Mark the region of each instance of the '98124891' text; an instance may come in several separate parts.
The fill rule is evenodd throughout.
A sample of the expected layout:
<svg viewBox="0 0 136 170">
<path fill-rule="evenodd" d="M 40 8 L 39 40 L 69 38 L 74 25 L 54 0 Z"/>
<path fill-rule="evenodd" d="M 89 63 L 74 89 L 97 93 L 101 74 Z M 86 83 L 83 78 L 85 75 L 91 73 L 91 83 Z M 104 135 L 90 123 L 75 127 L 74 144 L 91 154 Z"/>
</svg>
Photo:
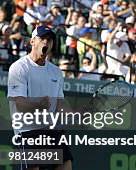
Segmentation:
<svg viewBox="0 0 136 170">
<path fill-rule="evenodd" d="M 37 164 L 35 163 L 42 164 L 47 164 L 45 163 L 52 164 L 59 164 L 63 162 L 63 153 L 61 149 L 56 149 L 52 150 L 54 149 L 43 150 L 45 149 L 41 150 L 36 149 L 34 150 L 28 150 L 20 151 L 18 150 L 9 152 L 8 155 L 9 160 L 15 163 L 16 164 L 20 163 L 20 161 L 27 161 L 31 164 Z"/>
</svg>

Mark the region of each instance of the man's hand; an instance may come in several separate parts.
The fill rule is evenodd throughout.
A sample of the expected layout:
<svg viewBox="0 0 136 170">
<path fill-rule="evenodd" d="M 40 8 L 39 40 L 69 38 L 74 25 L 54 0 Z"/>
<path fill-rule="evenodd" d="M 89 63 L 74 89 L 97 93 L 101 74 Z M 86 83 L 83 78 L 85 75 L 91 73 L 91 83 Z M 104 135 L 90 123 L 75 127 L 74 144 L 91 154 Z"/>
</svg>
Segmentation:
<svg viewBox="0 0 136 170">
<path fill-rule="evenodd" d="M 49 110 L 49 109 L 51 105 L 50 100 L 48 96 L 44 96 L 46 97 L 42 97 L 40 101 L 40 110 L 47 109 L 45 110 Z"/>
<path fill-rule="evenodd" d="M 119 22 L 116 27 L 115 30 L 118 31 L 119 31 L 122 24 L 122 23 Z"/>
</svg>

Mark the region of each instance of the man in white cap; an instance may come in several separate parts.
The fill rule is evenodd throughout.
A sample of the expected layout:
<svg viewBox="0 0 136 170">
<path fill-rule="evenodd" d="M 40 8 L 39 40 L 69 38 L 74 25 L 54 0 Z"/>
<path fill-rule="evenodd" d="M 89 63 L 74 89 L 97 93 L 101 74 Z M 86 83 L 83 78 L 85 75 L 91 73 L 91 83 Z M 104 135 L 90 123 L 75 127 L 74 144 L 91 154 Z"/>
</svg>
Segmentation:
<svg viewBox="0 0 136 170">
<path fill-rule="evenodd" d="M 34 114 L 35 109 L 39 109 L 41 111 L 45 108 L 50 114 L 50 112 L 54 113 L 58 107 L 59 102 L 64 98 L 63 91 L 63 79 L 62 74 L 59 68 L 53 64 L 49 62 L 49 58 L 53 45 L 53 41 L 55 37 L 54 33 L 49 29 L 42 26 L 38 26 L 32 33 L 32 37 L 30 43 L 32 47 L 31 51 L 28 55 L 23 57 L 11 65 L 9 70 L 8 87 L 8 97 L 10 105 L 10 110 L 13 120 L 13 114 L 16 112 L 22 112 L 23 114 L 27 112 Z M 19 134 L 24 138 L 31 139 L 29 138 L 36 139 L 39 135 L 45 135 L 55 139 L 55 145 L 48 146 L 48 144 L 44 145 L 37 145 L 35 144 L 31 146 L 27 143 L 21 147 L 24 149 L 42 149 L 44 152 L 44 149 L 63 149 L 63 165 L 51 165 L 53 169 L 58 170 L 71 170 L 71 164 L 72 156 L 67 146 L 65 145 L 58 147 L 58 142 L 61 136 L 62 131 L 53 130 L 49 130 L 48 125 L 45 125 L 42 120 L 40 125 L 36 123 L 31 125 L 26 126 L 26 123 L 22 128 L 14 129 L 15 134 Z M 27 160 L 21 165 L 23 170 L 38 170 L 41 168 L 45 168 L 43 169 L 50 168 L 46 165 L 38 164 L 31 164 Z M 18 140 L 23 140 L 19 138 Z"/>
<path fill-rule="evenodd" d="M 112 32 L 109 38 L 107 45 L 107 56 L 106 60 L 108 65 L 107 73 L 114 74 L 116 74 L 126 76 L 128 72 L 129 68 L 130 67 L 125 66 L 124 64 L 128 62 L 129 62 L 131 54 L 128 44 L 126 43 L 127 39 L 126 33 L 119 31 L 120 29 L 121 24 L 119 23 L 116 28 Z M 108 55 L 111 56 L 116 59 L 122 61 L 120 62 L 119 62 L 109 57 L 108 56 Z"/>
</svg>

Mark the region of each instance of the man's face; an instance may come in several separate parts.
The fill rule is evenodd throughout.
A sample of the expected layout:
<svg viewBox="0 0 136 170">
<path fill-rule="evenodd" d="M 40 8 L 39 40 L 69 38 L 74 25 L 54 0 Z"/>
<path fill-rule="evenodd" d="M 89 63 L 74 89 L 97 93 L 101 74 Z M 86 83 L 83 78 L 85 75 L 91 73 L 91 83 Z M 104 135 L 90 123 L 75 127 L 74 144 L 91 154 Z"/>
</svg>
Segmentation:
<svg viewBox="0 0 136 170">
<path fill-rule="evenodd" d="M 82 61 L 83 66 L 87 66 L 90 65 L 91 62 L 87 59 L 83 59 L 83 63 Z"/>
<path fill-rule="evenodd" d="M 32 51 L 33 49 L 37 54 L 39 57 L 39 58 L 43 57 L 42 58 L 44 57 L 45 58 L 50 52 L 52 48 L 53 44 L 53 40 L 48 36 L 38 37 L 37 36 L 35 37 L 31 40 L 32 42 L 31 43 L 32 47 Z"/>
<path fill-rule="evenodd" d="M 116 45 L 120 47 L 123 43 L 123 41 L 119 40 L 121 39 L 115 38 L 114 43 L 116 43 Z"/>
<path fill-rule="evenodd" d="M 55 15 L 55 16 L 59 14 L 60 13 L 60 9 L 56 7 L 57 8 L 54 8 L 51 10 L 53 15 Z"/>
<path fill-rule="evenodd" d="M 97 12 L 98 14 L 102 14 L 103 12 L 103 7 L 102 6 L 98 6 L 97 8 Z"/>
<path fill-rule="evenodd" d="M 128 4 L 126 3 L 128 2 L 122 1 L 121 5 L 122 9 L 127 9 Z"/>
<path fill-rule="evenodd" d="M 86 20 L 84 17 L 79 17 L 78 19 L 78 23 L 77 23 L 80 28 L 81 26 L 81 28 L 85 26 Z"/>
<path fill-rule="evenodd" d="M 73 12 L 72 14 L 72 18 L 71 16 L 72 20 L 77 21 L 78 19 L 79 14 L 77 12 Z"/>
</svg>

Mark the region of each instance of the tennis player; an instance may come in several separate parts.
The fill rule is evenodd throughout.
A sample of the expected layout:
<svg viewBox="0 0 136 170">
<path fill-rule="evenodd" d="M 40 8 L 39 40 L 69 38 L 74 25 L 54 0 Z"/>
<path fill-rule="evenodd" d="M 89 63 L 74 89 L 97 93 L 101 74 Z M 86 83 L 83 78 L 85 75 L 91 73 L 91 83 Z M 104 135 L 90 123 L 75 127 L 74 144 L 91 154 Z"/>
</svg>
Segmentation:
<svg viewBox="0 0 136 170">
<path fill-rule="evenodd" d="M 12 114 L 18 111 L 29 112 L 33 113 L 36 108 L 42 109 L 46 109 L 49 111 L 55 112 L 60 100 L 64 99 L 63 90 L 63 78 L 60 69 L 49 61 L 49 57 L 53 46 L 53 41 L 55 38 L 55 34 L 49 29 L 43 26 L 39 26 L 32 32 L 32 36 L 30 42 L 32 49 L 28 55 L 21 58 L 11 65 L 9 70 L 8 85 L 8 97 L 10 106 L 10 110 L 11 114 Z M 61 135 L 63 131 L 51 130 L 47 129 L 45 126 L 41 125 L 41 127 L 39 126 L 24 127 L 18 130 L 14 130 L 16 134 L 20 134 L 24 137 L 31 137 L 36 138 L 39 134 L 43 134 L 55 138 L 56 143 Z M 58 148 L 57 143 L 54 147 L 43 146 L 23 146 L 23 149 L 44 149 L 48 148 L 52 149 L 63 149 L 63 165 L 52 165 L 51 168 L 58 170 L 72 170 L 72 156 L 68 146 L 63 145 Z M 45 168 L 49 170 L 50 166 L 44 165 L 36 165 L 28 164 L 26 160 L 20 167 L 24 170 L 41 170 L 41 168 L 45 169 Z"/>
</svg>

